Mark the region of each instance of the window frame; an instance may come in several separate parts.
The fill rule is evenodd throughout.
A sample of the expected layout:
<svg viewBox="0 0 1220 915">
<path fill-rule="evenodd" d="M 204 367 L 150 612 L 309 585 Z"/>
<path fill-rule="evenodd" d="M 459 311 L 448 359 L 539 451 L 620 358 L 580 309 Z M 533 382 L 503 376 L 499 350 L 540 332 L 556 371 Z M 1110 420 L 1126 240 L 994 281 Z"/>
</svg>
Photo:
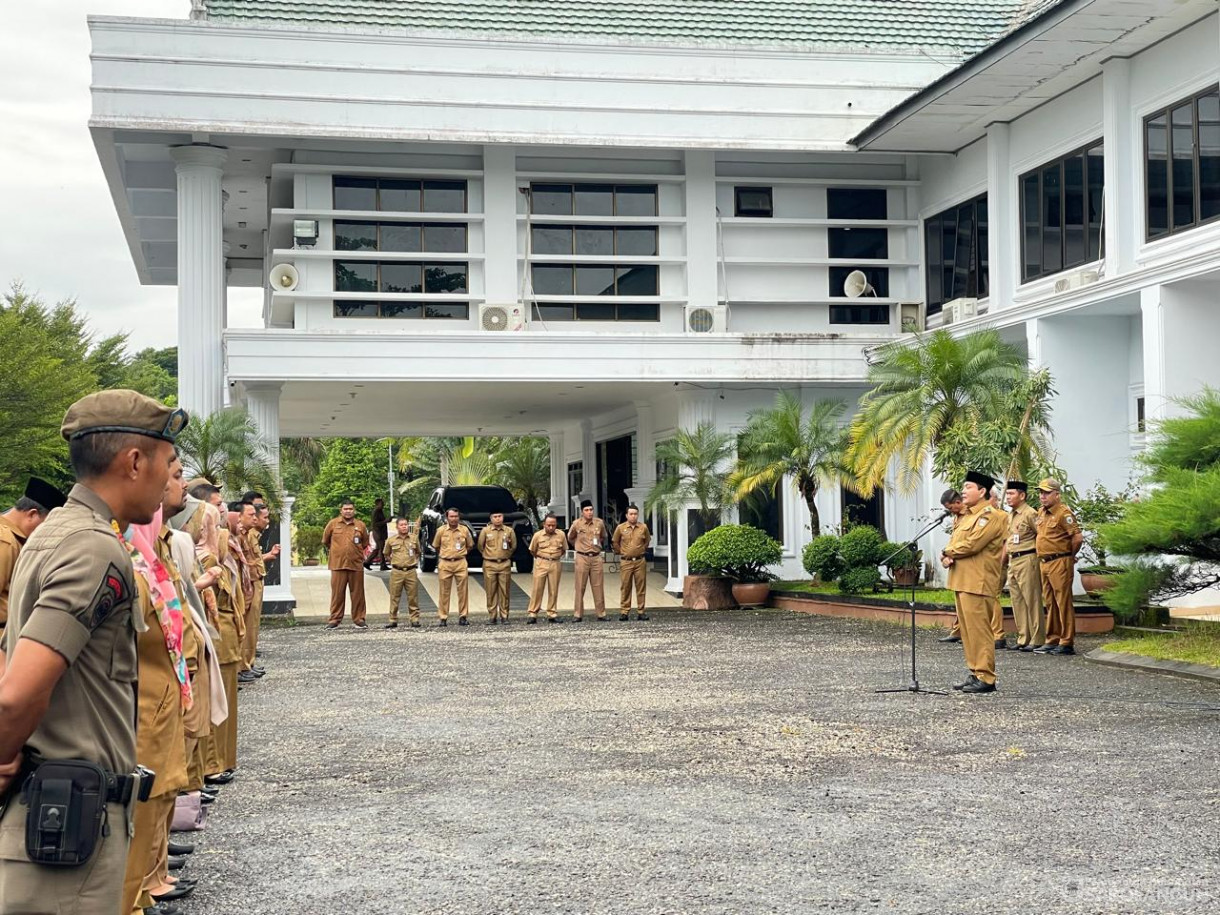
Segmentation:
<svg viewBox="0 0 1220 915">
<path fill-rule="evenodd" d="M 394 295 L 382 288 L 382 265 L 419 267 L 421 272 L 421 293 L 402 293 L 413 295 L 434 295 L 438 296 L 459 295 L 468 295 L 470 288 L 470 263 L 462 261 L 451 261 L 431 262 L 426 258 L 403 260 L 393 258 L 385 260 L 369 260 L 347 261 L 336 257 L 332 263 L 332 291 L 337 299 L 347 294 L 375 293 Z M 367 291 L 346 289 L 342 290 L 338 288 L 337 272 L 341 265 L 354 264 L 374 267 L 376 279 L 376 289 Z M 427 288 L 427 270 L 431 267 L 442 267 L 448 269 L 461 268 L 465 273 L 465 283 L 463 290 L 447 292 L 430 292 Z"/>
<path fill-rule="evenodd" d="M 1206 219 L 1200 218 L 1203 198 L 1200 166 L 1201 152 L 1199 130 L 1199 104 L 1202 99 L 1212 96 L 1220 97 L 1220 85 L 1212 84 L 1207 88 L 1159 107 L 1142 117 L 1141 126 L 1142 149 L 1141 154 L 1143 192 L 1145 243 L 1161 241 L 1198 228 L 1220 222 L 1220 212 Z M 1173 135 L 1172 112 L 1184 105 L 1190 105 L 1192 114 L 1192 149 L 1191 153 L 1193 218 L 1191 222 L 1178 227 L 1174 226 Z M 1151 226 L 1150 189 L 1148 179 L 1150 161 L 1149 156 L 1149 122 L 1161 117 L 1165 118 L 1166 143 L 1165 152 L 1165 193 L 1166 229 L 1153 236 Z"/>
<path fill-rule="evenodd" d="M 925 312 L 929 316 L 941 313 L 943 305 L 955 299 L 944 290 L 945 258 L 943 248 L 946 218 L 953 217 L 954 238 L 960 234 L 960 213 L 963 207 L 969 206 L 973 207 L 973 220 L 971 229 L 973 262 L 973 274 L 975 278 L 975 298 L 989 297 L 990 285 L 990 261 L 986 244 L 980 245 L 980 205 L 987 216 L 985 235 L 989 241 L 991 230 L 989 194 L 986 190 L 924 218 L 922 227 Z M 941 301 L 934 303 L 931 286 L 933 273 L 930 247 L 928 241 L 933 225 L 937 228 L 943 240 L 935 270 L 940 274 L 941 288 Z M 971 297 L 968 279 L 965 297 Z M 971 269 L 967 267 L 967 276 L 971 276 Z"/>
<path fill-rule="evenodd" d="M 588 216 L 613 220 L 617 218 L 643 218 L 660 216 L 660 185 L 652 182 L 609 181 L 603 182 L 580 181 L 582 182 L 566 181 L 560 179 L 530 182 L 527 207 L 530 216 Z M 608 214 L 580 214 L 576 212 L 576 196 L 578 188 L 600 188 L 610 186 L 612 195 L 612 212 Z M 619 196 L 620 188 L 643 188 L 651 190 L 654 205 L 652 214 L 620 214 L 619 209 Z M 540 213 L 534 209 L 534 190 L 539 187 L 551 189 L 567 188 L 570 201 L 570 207 L 567 213 Z"/>
<path fill-rule="evenodd" d="M 1101 149 L 1101 155 L 1096 157 L 1102 166 L 1103 208 L 1104 206 L 1105 167 L 1104 137 L 1099 137 L 1018 174 L 1017 180 L 1020 285 L 1036 282 L 1097 261 L 1103 257 L 1105 243 L 1104 232 L 1099 232 L 1097 253 L 1092 257 L 1088 202 L 1089 190 L 1091 185 L 1090 150 Z M 1084 234 L 1084 259 L 1068 263 L 1067 258 L 1067 188 L 1065 182 L 1065 162 L 1078 156 L 1083 158 L 1083 171 L 1081 177 L 1081 191 L 1084 201 L 1082 229 Z M 1044 173 L 1054 167 L 1058 168 L 1059 185 L 1058 189 L 1059 203 L 1058 237 L 1059 265 L 1049 270 L 1045 268 L 1046 235 Z M 1037 177 L 1039 209 L 1038 228 L 1039 268 L 1036 274 L 1027 274 L 1026 204 L 1025 183 L 1031 177 Z"/>
<path fill-rule="evenodd" d="M 454 213 L 468 214 L 470 202 L 469 180 L 460 178 L 425 178 L 397 177 L 385 175 L 354 175 L 339 173 L 331 173 L 331 205 L 333 210 L 345 212 L 385 212 Z M 350 210 L 338 208 L 335 197 L 336 182 L 340 180 L 357 180 L 374 182 L 374 196 L 375 210 Z M 383 208 L 381 199 L 382 181 L 418 185 L 419 201 L 419 208 L 414 211 Z M 426 185 L 435 183 L 444 184 L 461 185 L 462 193 L 462 208 L 458 210 L 430 210 L 425 207 L 424 200 Z M 360 220 L 343 220 L 347 221 L 362 221 Z"/>
</svg>

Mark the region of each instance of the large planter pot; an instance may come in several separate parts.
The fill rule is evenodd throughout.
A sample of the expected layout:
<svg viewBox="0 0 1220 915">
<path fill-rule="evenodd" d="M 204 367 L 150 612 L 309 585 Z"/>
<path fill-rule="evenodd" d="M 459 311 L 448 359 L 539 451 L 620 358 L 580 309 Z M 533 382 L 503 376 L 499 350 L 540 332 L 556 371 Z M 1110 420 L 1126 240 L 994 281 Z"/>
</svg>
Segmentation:
<svg viewBox="0 0 1220 915">
<path fill-rule="evenodd" d="M 1090 595 L 1095 595 L 1108 590 L 1115 586 L 1116 580 L 1115 574 L 1108 574 L 1093 572 L 1080 572 L 1081 587 Z"/>
<path fill-rule="evenodd" d="M 750 607 L 759 606 L 766 602 L 771 590 L 769 582 L 751 582 L 747 583 L 734 583 L 731 588 L 732 597 L 743 607 Z"/>
<path fill-rule="evenodd" d="M 918 566 L 913 567 L 892 569 L 891 574 L 892 580 L 896 586 L 905 587 L 911 587 L 918 584 L 920 575 L 920 570 Z"/>
<path fill-rule="evenodd" d="M 306 559 L 304 562 L 304 566 L 309 567 L 315 567 L 319 565 L 319 560 L 315 558 L 311 559 Z"/>
<path fill-rule="evenodd" d="M 731 590 L 732 583 L 729 579 L 698 575 L 686 575 L 683 582 L 683 609 L 716 610 L 731 609 L 737 606 Z"/>
</svg>

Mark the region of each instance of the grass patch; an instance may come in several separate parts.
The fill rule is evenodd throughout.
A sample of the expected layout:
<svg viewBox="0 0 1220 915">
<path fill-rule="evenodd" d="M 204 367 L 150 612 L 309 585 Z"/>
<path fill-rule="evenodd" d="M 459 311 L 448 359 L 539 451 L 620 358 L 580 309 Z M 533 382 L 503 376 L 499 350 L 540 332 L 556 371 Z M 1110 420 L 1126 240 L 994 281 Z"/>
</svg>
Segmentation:
<svg viewBox="0 0 1220 915">
<path fill-rule="evenodd" d="M 1147 657 L 1159 660 L 1177 661 L 1220 668 L 1220 626 L 1203 624 L 1190 626 L 1179 632 L 1159 634 L 1148 634 L 1107 643 L 1102 646 L 1104 650 Z"/>
<path fill-rule="evenodd" d="M 780 581 L 772 583 L 772 590 L 780 592 L 804 592 L 837 597 L 841 593 L 836 585 L 818 584 L 806 581 Z M 916 587 L 915 596 L 917 602 L 944 606 L 950 610 L 955 606 L 954 593 L 947 589 Z M 910 596 L 910 589 L 896 588 L 893 592 L 863 593 L 854 596 L 860 598 L 879 602 L 907 604 Z M 1006 595 L 1001 598 L 1002 606 L 1011 607 L 1011 600 Z"/>
</svg>

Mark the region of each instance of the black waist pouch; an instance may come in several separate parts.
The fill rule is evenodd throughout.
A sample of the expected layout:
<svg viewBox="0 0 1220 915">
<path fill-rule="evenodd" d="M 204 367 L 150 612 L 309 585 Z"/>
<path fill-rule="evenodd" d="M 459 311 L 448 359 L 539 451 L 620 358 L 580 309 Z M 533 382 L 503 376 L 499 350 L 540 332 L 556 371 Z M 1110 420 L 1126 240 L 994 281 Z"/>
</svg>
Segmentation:
<svg viewBox="0 0 1220 915">
<path fill-rule="evenodd" d="M 21 799 L 28 807 L 26 825 L 26 851 L 31 861 L 45 865 L 72 867 L 86 863 L 95 851 L 100 837 L 109 833 L 106 817 L 109 782 L 107 770 L 91 762 L 79 760 L 42 761 L 24 782 Z"/>
</svg>

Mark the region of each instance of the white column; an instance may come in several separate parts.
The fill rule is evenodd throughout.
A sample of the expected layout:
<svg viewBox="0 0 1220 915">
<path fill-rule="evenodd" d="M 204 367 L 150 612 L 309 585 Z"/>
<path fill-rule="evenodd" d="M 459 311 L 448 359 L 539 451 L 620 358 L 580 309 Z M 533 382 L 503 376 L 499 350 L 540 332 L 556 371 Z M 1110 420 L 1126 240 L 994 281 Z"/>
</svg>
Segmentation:
<svg viewBox="0 0 1220 915">
<path fill-rule="evenodd" d="M 687 300 L 692 305 L 714 305 L 718 300 L 718 266 L 715 167 L 715 153 L 710 150 L 690 150 L 685 153 L 685 187 Z"/>
<path fill-rule="evenodd" d="M 225 304 L 221 181 L 227 150 L 205 145 L 175 147 L 170 152 L 176 164 L 177 186 L 177 245 L 179 404 L 190 412 L 203 416 L 216 412 L 223 406 L 224 381 L 222 343 Z"/>
<path fill-rule="evenodd" d="M 692 431 L 702 423 L 709 422 L 715 424 L 717 399 L 715 392 L 698 389 L 688 389 L 680 392 L 678 396 L 678 429 Z M 677 572 L 676 577 L 667 582 L 666 591 L 681 591 L 684 577 L 688 573 L 687 552 L 690 545 L 688 516 L 690 511 L 698 508 L 698 503 L 687 503 L 677 512 L 678 518 L 677 530 L 671 532 L 671 549 L 677 549 Z"/>
<path fill-rule="evenodd" d="M 277 606 L 273 609 L 290 611 L 294 608 L 295 600 L 291 586 L 291 569 L 292 537 L 291 533 L 292 513 L 295 497 L 285 496 L 282 501 L 279 516 L 279 543 L 281 547 L 281 556 L 279 562 L 280 584 L 266 587 L 264 595 L 264 606 L 273 601 L 286 606 Z"/>
<path fill-rule="evenodd" d="M 584 500 L 593 500 L 596 489 L 596 446 L 593 438 L 592 423 L 591 419 L 583 419 L 580 424 L 583 479 L 582 491 L 574 497 L 575 504 L 570 507 L 569 514 L 570 519 L 578 516 L 580 512 L 579 503 Z"/>
<path fill-rule="evenodd" d="M 1140 289 L 1141 303 L 1141 327 L 1146 420 L 1164 417 L 1167 404 L 1166 358 L 1164 306 L 1162 300 L 1162 290 L 1159 284 Z"/>
<path fill-rule="evenodd" d="M 630 504 L 635 504 L 641 510 L 641 517 L 646 517 L 643 507 L 649 492 L 655 483 L 656 477 L 656 465 L 654 449 L 655 425 L 655 411 L 652 403 L 645 401 L 637 401 L 635 405 L 637 416 L 636 444 L 637 454 L 637 464 L 634 477 L 634 485 L 625 491 Z"/>
<path fill-rule="evenodd" d="M 549 438 L 550 448 L 551 492 L 548 510 L 555 515 L 565 518 L 571 517 L 566 498 L 567 474 L 565 434 L 562 430 L 556 433 L 550 433 Z"/>
<path fill-rule="evenodd" d="M 519 296 L 518 272 L 516 155 L 514 148 L 509 146 L 488 145 L 483 147 L 484 177 L 483 196 L 484 276 L 486 300 L 491 303 L 517 303 Z"/>
<path fill-rule="evenodd" d="M 1144 224 L 1142 206 L 1135 193 L 1142 185 L 1134 152 L 1136 119 L 1131 104 L 1129 59 L 1113 58 L 1103 63 L 1103 125 L 1105 181 L 1104 188 L 1104 247 L 1105 275 L 1111 277 L 1134 269 L 1137 238 Z"/>
<path fill-rule="evenodd" d="M 1020 248 L 1017 242 L 1018 210 L 1015 201 L 1015 177 L 1011 174 L 1010 155 L 1010 129 L 1008 124 L 992 124 L 987 129 L 988 209 L 989 311 L 994 313 L 1010 306 L 1015 292 L 1019 266 Z"/>
<path fill-rule="evenodd" d="M 276 381 L 271 382 L 246 382 L 244 386 L 246 391 L 248 412 L 258 430 L 263 443 L 267 451 L 267 456 L 278 480 L 279 474 L 280 443 L 279 422 L 279 404 L 283 383 Z"/>
</svg>

